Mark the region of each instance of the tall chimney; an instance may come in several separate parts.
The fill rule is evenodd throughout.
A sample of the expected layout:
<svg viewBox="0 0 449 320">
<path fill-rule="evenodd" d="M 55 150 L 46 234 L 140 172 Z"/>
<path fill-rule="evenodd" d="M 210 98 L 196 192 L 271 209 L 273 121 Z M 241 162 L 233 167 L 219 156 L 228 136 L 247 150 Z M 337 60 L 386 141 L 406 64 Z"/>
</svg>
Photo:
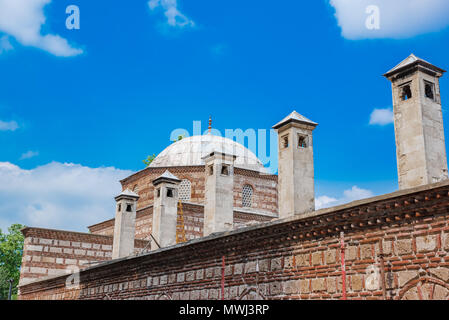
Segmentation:
<svg viewBox="0 0 449 320">
<path fill-rule="evenodd" d="M 132 255 L 134 252 L 135 224 L 137 201 L 140 197 L 135 193 L 127 189 L 115 198 L 117 204 L 116 209 L 113 243 L 112 259 L 120 258 Z"/>
<path fill-rule="evenodd" d="M 278 171 L 278 188 L 279 218 L 286 218 L 298 214 L 309 212 L 315 210 L 314 177 L 313 148 L 313 143 L 312 132 L 318 124 L 294 111 L 273 127 L 278 133 L 278 146 L 279 150 Z"/>
<path fill-rule="evenodd" d="M 181 181 L 167 170 L 159 177 L 153 181 L 154 189 L 153 219 L 152 228 L 152 235 L 157 243 L 153 240 L 151 243 L 151 249 L 154 250 L 160 247 L 167 247 L 176 244 L 177 208 L 178 210 L 178 186 Z"/>
<path fill-rule="evenodd" d="M 227 231 L 233 229 L 233 201 L 234 173 L 234 162 L 237 156 L 218 152 L 213 152 L 202 158 L 205 162 L 205 195 L 204 218 L 204 236 L 217 232 Z"/>
<path fill-rule="evenodd" d="M 412 54 L 398 65 L 384 75 L 392 82 L 394 122 L 396 143 L 397 163 L 399 189 L 406 189 L 428 184 L 434 183 L 448 179 L 448 172 L 440 90 L 439 79 L 445 71 L 419 58 Z"/>
</svg>

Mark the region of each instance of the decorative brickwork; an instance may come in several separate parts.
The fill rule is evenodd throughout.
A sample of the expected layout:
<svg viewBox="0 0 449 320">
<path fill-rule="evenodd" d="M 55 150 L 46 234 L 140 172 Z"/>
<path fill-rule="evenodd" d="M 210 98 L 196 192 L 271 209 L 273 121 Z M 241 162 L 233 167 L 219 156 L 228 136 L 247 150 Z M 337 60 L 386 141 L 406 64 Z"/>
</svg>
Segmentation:
<svg viewBox="0 0 449 320">
<path fill-rule="evenodd" d="M 187 167 L 148 168 L 138 172 L 121 181 L 123 190 L 128 189 L 132 190 L 137 186 L 138 193 L 140 197 L 138 201 L 138 210 L 153 205 L 154 188 L 151 182 L 161 175 L 166 170 L 168 170 L 177 177 L 182 180 L 186 179 L 190 181 L 191 185 L 191 198 L 188 202 L 204 204 L 205 172 L 204 166 L 185 166 Z M 277 176 L 239 168 L 235 168 L 234 173 L 234 207 L 243 207 L 242 200 L 242 190 L 244 185 L 249 183 L 253 188 L 253 195 L 252 208 L 273 213 L 277 213 Z"/>
<path fill-rule="evenodd" d="M 402 191 L 333 208 L 318 211 L 195 240 L 166 249 L 155 251 L 130 259 L 113 261 L 84 270 L 80 275 L 81 283 L 79 288 L 65 288 L 66 275 L 26 285 L 20 286 L 20 299 L 220 299 L 221 265 L 223 255 L 225 259 L 225 299 L 342 299 L 342 284 L 340 258 L 340 232 L 344 232 L 346 263 L 346 283 L 348 299 L 382 299 L 382 284 L 385 283 L 387 299 L 448 299 L 449 277 L 449 181 L 441 183 Z M 382 245 L 385 277 L 383 282 L 380 276 L 380 245 Z"/>
<path fill-rule="evenodd" d="M 112 252 L 112 237 L 107 236 L 65 231 L 36 228 L 26 228 L 21 231 L 25 236 L 20 280 L 20 284 L 24 284 L 37 279 L 67 273 L 67 271 L 78 269 L 83 269 L 92 265 L 92 263 L 110 260 Z M 144 248 L 148 242 L 136 239 L 135 244 L 135 248 Z"/>
<path fill-rule="evenodd" d="M 204 206 L 199 204 L 191 203 L 183 203 L 184 223 L 187 240 L 196 239 L 203 236 L 204 214 Z M 139 210 L 136 215 L 136 239 L 150 240 L 150 236 L 152 223 L 152 206 Z M 274 216 L 269 216 L 239 211 L 234 211 L 234 219 L 235 227 L 239 227 L 258 222 L 264 222 L 272 220 Z M 95 234 L 112 236 L 114 232 L 114 219 L 112 219 L 89 227 L 89 231 Z"/>
</svg>

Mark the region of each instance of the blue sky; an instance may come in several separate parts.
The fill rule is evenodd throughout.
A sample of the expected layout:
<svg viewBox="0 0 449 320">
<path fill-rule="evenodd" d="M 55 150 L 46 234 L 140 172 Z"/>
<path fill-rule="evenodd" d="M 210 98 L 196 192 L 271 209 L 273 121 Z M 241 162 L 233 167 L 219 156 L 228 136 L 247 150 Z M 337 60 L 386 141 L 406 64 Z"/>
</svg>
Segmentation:
<svg viewBox="0 0 449 320">
<path fill-rule="evenodd" d="M 316 196 L 342 201 L 397 190 L 397 181 L 394 132 L 393 124 L 369 124 L 373 109 L 389 109 L 392 103 L 390 83 L 381 75 L 412 53 L 443 68 L 449 69 L 448 3 L 438 0 L 428 0 L 426 10 L 409 8 L 400 0 L 395 5 L 383 0 L 361 1 L 349 8 L 343 0 L 261 2 L 257 1 L 228 1 L 138 0 L 126 2 L 73 0 L 38 0 L 32 8 L 23 0 L 0 0 L 0 164 L 0 180 L 0 229 L 14 222 L 84 231 L 83 226 L 113 217 L 113 194 L 119 190 L 118 179 L 144 167 L 142 161 L 147 155 L 161 152 L 169 143 L 170 132 L 178 127 L 192 130 L 192 122 L 201 120 L 205 131 L 210 114 L 213 118 L 213 126 L 220 130 L 242 128 L 267 129 L 294 110 L 320 124 L 314 132 Z M 380 7 L 380 30 L 368 30 L 364 25 L 367 14 L 364 8 L 372 3 Z M 80 10 L 80 29 L 68 30 L 65 26 L 67 5 L 77 5 Z M 449 81 L 443 76 L 441 83 L 444 122 L 449 121 L 445 104 L 449 99 Z M 20 13 L 5 10 L 7 3 L 21 6 Z"/>
</svg>

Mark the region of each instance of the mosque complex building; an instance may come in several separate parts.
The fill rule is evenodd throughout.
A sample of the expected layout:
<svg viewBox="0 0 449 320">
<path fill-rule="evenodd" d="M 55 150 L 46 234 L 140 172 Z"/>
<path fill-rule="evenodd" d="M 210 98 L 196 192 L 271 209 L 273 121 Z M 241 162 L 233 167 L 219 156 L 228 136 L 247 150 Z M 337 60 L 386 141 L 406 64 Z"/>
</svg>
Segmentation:
<svg viewBox="0 0 449 320">
<path fill-rule="evenodd" d="M 313 133 L 319 124 L 294 111 L 273 126 L 278 135 L 278 175 L 269 173 L 254 153 L 235 141 L 210 134 L 184 138 L 171 144 L 156 157 L 148 167 L 121 180 L 122 192 L 115 197 L 116 207 L 115 217 L 88 227 L 88 233 L 28 227 L 22 230 L 25 237 L 19 289 L 19 299 L 332 299 L 449 299 L 449 185 L 439 81 L 445 71 L 412 54 L 384 75 L 392 83 L 393 105 L 399 190 L 393 193 L 315 211 Z"/>
</svg>

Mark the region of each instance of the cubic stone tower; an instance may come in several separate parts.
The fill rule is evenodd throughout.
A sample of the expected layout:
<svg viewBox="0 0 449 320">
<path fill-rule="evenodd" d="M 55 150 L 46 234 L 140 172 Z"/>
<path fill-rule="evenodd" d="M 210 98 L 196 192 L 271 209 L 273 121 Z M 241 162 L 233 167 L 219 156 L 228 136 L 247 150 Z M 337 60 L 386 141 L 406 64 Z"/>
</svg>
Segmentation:
<svg viewBox="0 0 449 320">
<path fill-rule="evenodd" d="M 273 127 L 278 133 L 278 145 L 279 149 L 278 154 L 278 187 L 279 209 L 279 217 L 284 218 L 303 213 L 315 210 L 314 179 L 313 146 L 312 132 L 318 124 L 304 117 L 295 111 L 293 112 Z"/>
<path fill-rule="evenodd" d="M 176 237 L 177 215 L 179 194 L 178 193 L 178 186 L 181 181 L 167 170 L 162 175 L 153 181 L 154 191 L 153 216 L 152 219 L 152 235 L 157 242 L 156 244 L 152 238 L 151 247 L 152 250 L 165 247 L 176 244 Z"/>
<path fill-rule="evenodd" d="M 384 75 L 392 82 L 394 121 L 396 144 L 399 189 L 406 189 L 437 182 L 447 179 L 448 173 L 444 135 L 439 79 L 445 71 L 419 58 L 412 54 L 398 65 Z"/>
<path fill-rule="evenodd" d="M 134 254 L 135 225 L 137 201 L 140 197 L 135 193 L 127 189 L 114 198 L 117 202 L 116 209 L 113 243 L 112 259 L 124 257 Z"/>
<path fill-rule="evenodd" d="M 234 163 L 236 156 L 215 151 L 204 157 L 205 165 L 205 194 L 204 217 L 204 236 L 217 232 L 228 231 L 233 229 L 233 196 L 234 174 Z"/>
</svg>

